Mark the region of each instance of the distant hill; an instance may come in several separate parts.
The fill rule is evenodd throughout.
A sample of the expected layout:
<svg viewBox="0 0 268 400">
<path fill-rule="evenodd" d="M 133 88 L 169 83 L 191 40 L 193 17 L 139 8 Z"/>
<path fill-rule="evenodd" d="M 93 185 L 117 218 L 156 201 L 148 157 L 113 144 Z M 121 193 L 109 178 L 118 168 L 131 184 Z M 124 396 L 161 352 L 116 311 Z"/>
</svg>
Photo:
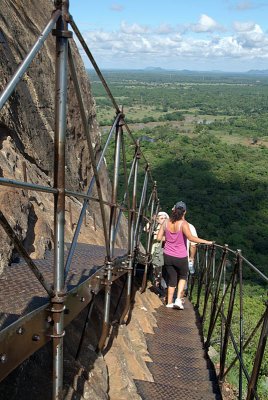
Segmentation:
<svg viewBox="0 0 268 400">
<path fill-rule="evenodd" d="M 140 71 L 155 72 L 174 72 L 179 73 L 185 75 L 197 75 L 201 74 L 205 75 L 218 74 L 231 75 L 229 74 L 236 75 L 244 75 L 242 74 L 249 75 L 256 75 L 267 76 L 268 74 L 268 69 L 266 70 L 252 70 L 241 72 L 229 72 L 218 70 L 204 71 L 200 71 L 185 69 L 179 70 L 160 68 L 162 67 L 154 67 L 151 66 L 147 67 Z"/>
<path fill-rule="evenodd" d="M 220 75 L 225 76 L 257 76 L 264 77 L 268 76 L 268 70 L 250 70 L 242 72 L 235 71 L 237 72 L 216 70 L 206 71 L 205 70 L 201 71 L 185 69 L 178 70 L 174 69 L 167 69 L 160 67 L 149 66 L 145 68 L 135 69 L 128 68 L 124 69 L 115 69 L 117 68 L 109 69 L 103 69 L 103 71 L 108 72 L 114 74 L 127 72 L 140 73 L 147 73 L 170 74 L 177 74 L 187 76 L 216 76 Z M 94 69 L 88 67 L 88 73 L 95 73 Z"/>
<path fill-rule="evenodd" d="M 254 75 L 268 75 L 268 70 L 249 70 L 247 73 L 247 74 Z"/>
<path fill-rule="evenodd" d="M 159 67 L 154 67 L 151 66 L 144 68 L 145 71 L 158 72 L 168 71 L 166 69 Z"/>
</svg>

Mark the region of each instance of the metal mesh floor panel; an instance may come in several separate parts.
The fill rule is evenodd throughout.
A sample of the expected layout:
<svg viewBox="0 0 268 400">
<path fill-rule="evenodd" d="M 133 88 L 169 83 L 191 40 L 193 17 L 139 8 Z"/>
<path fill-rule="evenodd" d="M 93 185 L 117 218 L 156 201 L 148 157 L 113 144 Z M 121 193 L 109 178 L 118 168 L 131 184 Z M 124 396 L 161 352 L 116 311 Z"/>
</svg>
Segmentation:
<svg viewBox="0 0 268 400">
<path fill-rule="evenodd" d="M 222 400 L 215 372 L 210 361 L 203 348 L 202 327 L 200 320 L 191 303 L 186 298 L 184 310 L 179 310 L 169 309 L 163 306 L 159 307 L 156 314 L 157 327 L 153 329 L 155 333 L 146 335 L 147 346 L 152 362 L 147 363 L 148 367 L 154 378 L 154 382 L 135 381 L 138 393 L 143 400 L 166 400 L 170 398 L 172 400 L 180 400 L 184 399 L 188 400 Z"/>
<path fill-rule="evenodd" d="M 0 279 L 0 291 L 1 295 L 0 300 L 0 331 L 21 317 L 44 305 L 49 302 L 49 298 L 45 290 L 28 266 L 23 260 L 19 263 L 14 263 L 8 267 Z M 99 268 L 104 265 L 105 255 L 105 248 L 101 246 L 78 243 L 74 254 L 71 267 L 67 279 L 66 285 L 67 291 L 71 289 L 84 281 L 94 273 Z M 45 278 L 48 283 L 53 283 L 53 252 L 47 252 L 45 259 L 39 260 L 33 260 L 36 265 Z M 116 249 L 116 255 L 122 254 L 123 250 Z M 67 256 L 67 250 L 65 256 Z"/>
<path fill-rule="evenodd" d="M 147 335 L 146 337 L 147 343 L 154 342 L 165 343 L 167 344 L 172 343 L 181 347 L 196 347 L 200 349 L 204 348 L 203 347 L 203 342 L 202 342 L 200 337 L 198 336 L 188 336 L 183 338 L 183 340 L 182 341 L 181 336 L 177 331 L 173 334 L 169 332 L 166 333 L 158 332 L 159 333 Z"/>
<path fill-rule="evenodd" d="M 168 400 L 166 399 L 175 400 L 181 400 L 185 399 L 190 400 L 220 400 L 222 399 L 220 394 L 206 391 L 206 390 L 202 391 L 201 389 L 192 387 L 187 388 L 185 387 L 178 387 L 174 386 L 148 382 L 143 382 L 139 381 L 135 382 L 137 387 L 137 391 L 143 400 Z"/>
<path fill-rule="evenodd" d="M 147 363 L 147 364 L 147 365 L 155 380 L 158 381 L 158 376 L 164 375 L 166 378 L 171 379 L 179 377 L 182 379 L 196 382 L 203 381 L 208 381 L 212 380 L 216 381 L 216 376 L 215 371 L 211 369 L 197 368 L 194 366 L 180 366 L 173 364 L 168 364 L 153 362 Z"/>
<path fill-rule="evenodd" d="M 162 343 L 158 341 L 151 341 L 147 343 L 148 350 L 151 356 L 155 354 L 163 354 L 167 356 L 169 354 L 176 355 L 179 357 L 202 358 L 204 357 L 204 351 L 199 347 L 183 347 L 176 343 L 177 344 L 169 343 Z"/>
</svg>

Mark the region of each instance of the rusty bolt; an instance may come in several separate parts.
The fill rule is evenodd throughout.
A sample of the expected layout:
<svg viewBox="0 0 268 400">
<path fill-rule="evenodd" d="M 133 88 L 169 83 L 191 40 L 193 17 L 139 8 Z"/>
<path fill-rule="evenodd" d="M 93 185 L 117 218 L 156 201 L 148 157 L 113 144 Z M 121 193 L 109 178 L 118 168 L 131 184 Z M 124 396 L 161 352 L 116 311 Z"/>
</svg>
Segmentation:
<svg viewBox="0 0 268 400">
<path fill-rule="evenodd" d="M 7 355 L 5 353 L 1 353 L 3 354 L 0 354 L 0 362 L 3 364 L 7 362 Z"/>
<path fill-rule="evenodd" d="M 19 327 L 16 332 L 17 334 L 22 335 L 24 334 L 25 330 L 23 327 Z"/>
<path fill-rule="evenodd" d="M 35 341 L 40 341 L 40 336 L 38 334 L 34 334 L 32 337 L 32 340 Z"/>
</svg>

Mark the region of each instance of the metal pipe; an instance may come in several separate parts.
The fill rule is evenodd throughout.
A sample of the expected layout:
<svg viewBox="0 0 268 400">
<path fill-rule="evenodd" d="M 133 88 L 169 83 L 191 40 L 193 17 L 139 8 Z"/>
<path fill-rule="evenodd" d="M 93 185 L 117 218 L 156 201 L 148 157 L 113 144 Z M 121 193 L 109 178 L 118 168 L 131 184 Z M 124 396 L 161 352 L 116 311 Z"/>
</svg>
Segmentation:
<svg viewBox="0 0 268 400">
<path fill-rule="evenodd" d="M 134 162 L 132 162 L 130 173 L 128 178 L 127 173 L 127 166 L 126 153 L 124 136 L 122 133 L 121 141 L 122 147 L 123 165 L 124 169 L 125 191 L 123 200 L 123 204 L 127 198 L 128 218 L 128 251 L 127 272 L 127 276 L 126 301 L 124 309 L 120 317 L 119 324 L 122 324 L 128 312 L 130 307 L 132 288 L 132 280 L 133 272 L 132 259 L 130 255 L 130 206 L 129 189 L 129 185 L 131 177 L 133 172 L 133 168 Z M 120 210 L 117 220 L 114 234 L 113 245 L 114 246 L 116 237 L 118 231 L 120 220 L 121 220 L 122 210 Z M 114 248 L 113 246 L 113 252 Z"/>
<path fill-rule="evenodd" d="M 58 10 L 53 13 L 52 17 L 32 48 L 24 60 L 18 68 L 10 81 L 6 87 L 1 94 L 0 99 L 0 111 L 4 105 L 11 95 L 27 70 L 29 66 L 38 52 L 40 50 L 61 14 L 61 10 Z"/>
<path fill-rule="evenodd" d="M 133 174 L 134 168 L 136 164 L 136 155 L 135 153 L 131 167 L 130 173 L 128 178 L 126 191 L 124 195 L 124 202 L 127 195 L 128 201 L 128 254 L 127 269 L 128 273 L 127 278 L 127 284 L 126 303 L 123 311 L 120 318 L 119 324 L 124 323 L 125 317 L 129 310 L 131 302 L 132 289 L 133 277 L 133 256 L 132 241 L 131 237 L 132 233 L 132 213 L 130 209 L 130 200 L 128 190 L 129 185 Z M 120 212 L 117 223 L 117 227 L 118 227 L 122 213 L 121 209 Z M 124 164 L 126 164 L 126 161 L 124 157 Z M 122 143 L 124 147 L 124 142 L 122 139 Z"/>
<path fill-rule="evenodd" d="M 245 350 L 252 339 L 255 335 L 257 331 L 263 322 L 265 314 L 265 312 L 261 317 L 257 324 L 247 339 L 243 347 L 243 350 Z M 228 374 L 228 373 L 234 365 L 236 362 L 238 358 L 237 354 L 236 356 L 229 366 L 226 370 L 224 374 L 224 376 Z"/>
<path fill-rule="evenodd" d="M 12 187 L 15 187 L 24 189 L 28 189 L 42 192 L 49 193 L 57 194 L 58 192 L 59 191 L 55 188 L 48 187 L 40 185 L 28 183 L 29 182 L 23 182 L 10 179 L 1 177 L 0 180 L 0 185 Z"/>
<path fill-rule="evenodd" d="M 243 343 L 244 339 L 243 318 L 243 266 L 242 264 L 243 262 L 241 258 L 241 250 L 237 249 L 238 257 L 238 261 L 239 267 L 238 265 L 239 271 L 238 269 L 239 279 L 239 292 L 240 298 L 239 296 L 240 304 L 239 326 L 239 339 L 240 337 L 239 346 L 239 351 L 240 361 L 241 359 L 239 366 L 239 400 L 242 400 L 243 394 L 243 370 L 242 366 L 243 356 Z"/>
<path fill-rule="evenodd" d="M 108 86 L 96 62 L 86 43 L 83 38 L 83 37 L 80 32 L 72 17 L 70 19 L 70 23 L 72 27 L 72 28 L 81 44 L 85 52 L 92 64 L 104 87 L 108 95 L 112 102 L 115 109 L 119 114 L 120 110 Z"/>
<path fill-rule="evenodd" d="M 73 191 L 67 190 L 65 190 L 65 194 L 69 196 L 80 198 L 87 200 L 93 201 L 94 202 L 99 203 L 99 199 L 91 196 L 87 196 L 86 194 Z M 127 208 L 119 204 L 116 204 L 116 207 L 121 210 L 123 211 L 127 211 Z M 110 201 L 103 201 L 103 204 L 108 206 L 111 207 L 111 205 L 112 205 Z"/>
<path fill-rule="evenodd" d="M 203 255 L 203 259 L 201 265 L 201 270 L 198 279 L 197 297 L 196 307 L 199 309 L 200 303 L 201 293 L 204 276 L 206 270 L 206 266 L 208 250 L 208 246 L 206 244 L 205 246 L 205 254 Z M 205 258 L 205 262 L 204 260 Z"/>
<path fill-rule="evenodd" d="M 119 174 L 120 162 L 120 158 L 121 138 L 123 133 L 122 128 L 122 127 L 120 120 L 116 129 L 115 145 L 114 160 L 114 165 L 113 182 L 112 189 L 111 204 L 112 204 L 110 212 L 109 235 L 109 248 L 110 252 L 107 256 L 113 257 L 113 248 L 114 248 L 113 244 L 115 227 L 116 215 L 116 205 L 118 188 Z M 109 262 L 111 260 L 108 258 Z"/>
<path fill-rule="evenodd" d="M 54 186 L 58 189 L 58 193 L 55 197 L 55 202 L 54 215 L 55 223 L 54 268 L 54 282 L 55 296 L 52 300 L 52 313 L 54 322 L 53 327 L 53 400 L 59 400 L 62 398 L 63 380 L 63 347 L 64 325 L 64 237 L 65 211 L 65 149 L 66 127 L 67 89 L 67 69 L 68 47 L 68 38 L 72 33 L 67 31 L 68 25 L 61 16 L 57 22 L 55 34 L 56 38 L 56 74 L 55 97 L 55 129 L 54 176 Z M 62 3 L 62 13 L 66 4 Z"/>
<path fill-rule="evenodd" d="M 128 179 L 127 183 L 127 187 L 129 187 L 133 173 L 135 164 L 135 158 L 134 156 L 132 163 L 131 168 Z M 122 214 L 122 210 L 121 208 L 117 219 L 117 221 L 115 231 L 115 239 L 116 237 L 118 232 L 119 226 L 121 220 Z M 123 198 L 122 205 L 125 201 L 128 195 L 128 203 L 129 201 L 129 194 L 127 190 L 126 190 Z M 129 214 L 128 221 L 128 225 L 130 225 L 130 203 L 128 207 Z M 130 239 L 130 232 L 128 236 L 128 239 Z M 129 245 L 128 246 L 129 248 Z"/>
<path fill-rule="evenodd" d="M 139 243 L 140 235 L 140 233 L 142 223 L 144 207 L 146 198 L 147 187 L 148 181 L 148 164 L 146 167 L 145 174 L 142 191 L 140 201 L 137 219 L 136 223 L 134 236 L 135 240 L 135 246 L 136 248 Z"/>
<path fill-rule="evenodd" d="M 135 244 L 136 250 L 138 253 L 138 251 L 140 240 L 142 225 L 143 215 L 145 202 L 146 198 L 146 194 L 148 181 L 148 166 L 147 164 L 145 174 L 143 187 L 140 202 L 139 208 L 138 217 L 136 225 L 135 238 Z M 147 283 L 148 263 L 148 254 L 147 254 L 143 277 L 142 282 L 141 288 L 140 290 L 142 294 L 146 288 Z"/>
<path fill-rule="evenodd" d="M 150 227 L 149 231 L 147 235 L 148 236 L 146 252 L 147 252 L 147 255 L 151 254 L 153 238 L 154 222 L 156 221 L 153 221 L 154 210 L 156 199 L 156 190 L 157 184 L 155 180 L 152 193 L 152 198 L 150 215 L 150 219 L 151 223 L 150 222 Z"/>
<path fill-rule="evenodd" d="M 104 318 L 103 322 L 102 333 L 99 342 L 98 341 L 97 351 L 102 351 L 103 348 L 105 344 L 109 331 L 109 323 L 111 295 L 112 275 L 113 267 L 111 262 L 107 261 L 107 274 L 105 292 L 104 313 Z"/>
<path fill-rule="evenodd" d="M 238 272 L 238 258 L 237 258 L 231 281 L 231 289 L 229 302 L 228 311 L 227 317 L 225 325 L 225 330 L 224 334 L 222 350 L 220 362 L 219 380 L 221 381 L 223 377 L 224 373 L 226 358 L 229 335 L 232 317 L 236 290 L 237 283 L 238 277 L 237 278 Z"/>
<path fill-rule="evenodd" d="M 109 134 L 103 150 L 99 160 L 98 165 L 95 164 L 95 157 L 90 137 L 89 136 L 87 120 L 85 113 L 83 102 L 81 95 L 80 87 L 78 82 L 75 70 L 74 61 L 71 53 L 69 50 L 69 62 L 71 73 L 73 80 L 83 122 L 84 131 L 87 138 L 88 144 L 94 175 L 91 179 L 89 187 L 87 191 L 87 196 L 89 196 L 92 191 L 93 187 L 96 181 L 99 198 L 102 199 L 102 196 L 98 174 L 100 168 L 104 159 L 105 154 L 111 139 L 115 127 L 120 119 L 121 115 L 117 115 Z M 65 278 L 69 271 L 74 253 L 80 231 L 83 222 L 83 218 L 87 208 L 88 204 L 88 200 L 85 200 L 79 217 L 73 238 L 68 255 L 65 267 Z M 102 204 L 100 204 L 102 216 L 106 247 L 107 248 L 108 239 L 105 218 L 105 212 Z"/>
<path fill-rule="evenodd" d="M 230 338 L 234 349 L 236 354 L 239 361 L 239 363 L 244 374 L 247 380 L 248 383 L 250 379 L 250 378 L 249 374 L 247 370 L 244 362 L 240 355 L 240 352 L 237 344 L 233 333 L 231 327 L 230 330 Z M 226 370 L 223 375 L 223 378 L 227 375 Z M 240 386 L 240 382 L 239 380 L 239 384 Z M 241 377 L 242 379 L 242 374 Z M 230 369 L 229 370 L 230 372 Z M 240 377 L 239 378 L 240 380 Z"/>
<path fill-rule="evenodd" d="M 75 359 L 76 360 L 78 359 L 80 354 L 84 339 L 86 330 L 88 326 L 89 322 L 93 309 L 95 297 L 95 295 L 93 292 L 92 297 L 92 298 L 88 306 L 87 314 L 86 317 L 82 333 L 80 339 L 76 354 Z"/>
<path fill-rule="evenodd" d="M 72 17 L 70 15 L 70 23 L 72 27 L 72 28 L 81 44 L 85 52 L 92 64 L 108 95 L 117 113 L 121 112 L 120 111 L 119 107 L 114 98 L 96 62 L 86 43 Z M 124 124 L 129 135 L 134 143 L 136 143 L 136 141 L 128 126 L 126 122 L 124 120 Z M 142 156 L 147 165 L 149 163 L 148 162 L 143 154 L 141 153 Z M 150 177 L 153 183 L 153 179 L 150 173 Z"/>
<path fill-rule="evenodd" d="M 101 337 L 99 341 L 98 346 L 99 352 L 103 349 L 109 331 L 110 319 L 110 312 L 111 290 L 112 280 L 113 266 L 111 260 L 112 255 L 113 257 L 113 242 L 115 225 L 116 211 L 116 205 L 118 186 L 119 173 L 120 161 L 120 154 L 122 131 L 122 127 L 120 119 L 116 128 L 115 144 L 114 163 L 114 171 L 112 191 L 111 202 L 112 204 L 110 213 L 109 234 L 109 251 L 107 254 L 107 273 L 105 293 L 105 301 L 104 316 L 102 332 Z"/>
<path fill-rule="evenodd" d="M 211 290 L 213 283 L 213 276 L 211 276 L 211 268 L 213 267 L 213 263 L 215 259 L 215 253 L 216 249 L 214 245 L 215 244 L 213 244 L 209 260 L 208 261 L 206 257 L 206 285 L 203 310 L 202 317 L 202 321 L 204 325 L 205 320 L 208 302 L 209 296 L 211 294 Z"/>
<path fill-rule="evenodd" d="M 120 318 L 119 324 L 123 324 L 124 322 L 125 317 L 127 314 L 129 310 L 131 301 L 132 287 L 133 267 L 133 260 L 131 256 L 128 256 L 127 267 L 127 278 L 126 303 L 123 311 Z"/>
<path fill-rule="evenodd" d="M 134 226 L 136 222 L 136 217 L 137 197 L 137 190 L 138 170 L 138 164 L 140 157 L 140 151 L 139 142 L 137 142 L 137 145 L 135 155 L 136 159 L 134 171 L 133 191 L 132 196 L 132 201 L 131 220 L 131 253 L 133 256 L 134 245 L 135 247 L 134 240 L 135 236 L 134 235 Z"/>
<path fill-rule="evenodd" d="M 42 274 L 39 270 L 38 268 L 30 257 L 10 225 L 6 219 L 3 213 L 0 210 L 0 223 L 6 233 L 14 244 L 19 253 L 22 255 L 25 261 L 39 281 L 44 288 L 50 296 L 54 296 L 54 292 L 52 286 L 47 282 Z"/>
<path fill-rule="evenodd" d="M 257 268 L 245 258 L 241 255 L 241 259 L 249 266 L 260 276 L 267 282 L 268 282 L 268 277 L 266 276 Z"/>
<path fill-rule="evenodd" d="M 248 387 L 247 397 L 246 400 L 253 400 L 254 398 L 256 389 L 259 376 L 259 374 L 266 345 L 268 333 L 268 304 L 266 301 L 266 309 L 261 333 L 256 353 L 253 367 Z"/>
<path fill-rule="evenodd" d="M 213 306 L 211 311 L 210 322 L 207 336 L 206 345 L 207 349 L 210 345 L 211 336 L 215 326 L 216 321 L 215 317 L 218 304 L 220 291 L 220 287 L 222 276 L 222 272 L 225 264 L 226 264 L 227 253 L 227 249 L 226 247 L 223 251 L 219 268 L 217 275 L 217 281 L 215 291 L 215 295 L 213 301 Z"/>
</svg>

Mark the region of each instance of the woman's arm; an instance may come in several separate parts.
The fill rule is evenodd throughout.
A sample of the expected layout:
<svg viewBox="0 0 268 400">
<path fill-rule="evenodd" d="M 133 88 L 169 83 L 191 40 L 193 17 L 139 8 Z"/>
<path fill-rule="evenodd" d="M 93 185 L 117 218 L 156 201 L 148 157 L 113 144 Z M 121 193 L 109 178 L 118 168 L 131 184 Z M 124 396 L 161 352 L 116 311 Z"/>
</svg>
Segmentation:
<svg viewBox="0 0 268 400">
<path fill-rule="evenodd" d="M 193 236 L 191 233 L 188 222 L 186 221 L 184 221 L 182 225 L 182 231 L 189 241 L 196 242 L 194 243 L 206 244 L 210 245 L 214 242 L 211 241 L 208 241 L 204 239 L 202 239 L 196 236 Z"/>
</svg>

